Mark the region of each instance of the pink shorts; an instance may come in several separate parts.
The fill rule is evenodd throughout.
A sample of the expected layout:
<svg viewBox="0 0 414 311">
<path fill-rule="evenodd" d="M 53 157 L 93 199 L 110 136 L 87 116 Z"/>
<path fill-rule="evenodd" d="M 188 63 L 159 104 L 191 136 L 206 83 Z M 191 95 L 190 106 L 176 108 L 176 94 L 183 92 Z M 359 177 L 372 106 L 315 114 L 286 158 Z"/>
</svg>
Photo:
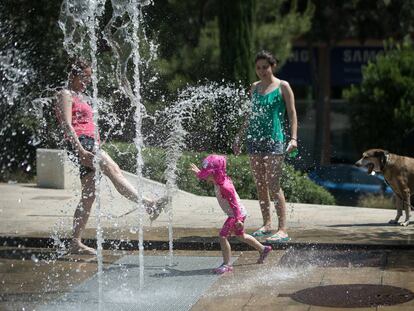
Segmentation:
<svg viewBox="0 0 414 311">
<path fill-rule="evenodd" d="M 230 236 L 233 231 L 236 236 L 244 235 L 242 234 L 246 233 L 244 231 L 244 227 L 241 229 L 237 229 L 235 225 L 237 221 L 236 218 L 232 217 L 228 217 L 225 222 L 219 234 L 222 237 L 226 237 Z M 244 216 L 242 220 L 243 223 L 243 225 L 246 218 L 246 216 Z"/>
</svg>

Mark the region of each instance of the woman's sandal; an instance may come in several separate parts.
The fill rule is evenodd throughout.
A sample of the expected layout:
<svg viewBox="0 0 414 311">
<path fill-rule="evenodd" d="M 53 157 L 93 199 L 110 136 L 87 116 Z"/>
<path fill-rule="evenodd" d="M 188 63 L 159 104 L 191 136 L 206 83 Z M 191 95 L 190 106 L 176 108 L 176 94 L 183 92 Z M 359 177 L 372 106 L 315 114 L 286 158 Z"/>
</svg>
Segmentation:
<svg viewBox="0 0 414 311">
<path fill-rule="evenodd" d="M 263 237 L 268 236 L 272 234 L 272 231 L 268 230 L 268 231 L 261 229 L 259 229 L 252 233 L 253 238 L 254 237 Z"/>
<path fill-rule="evenodd" d="M 267 238 L 266 241 L 268 243 L 284 243 L 289 241 L 290 239 L 291 238 L 287 236 L 285 237 L 280 236 L 278 233 L 275 234 Z"/>
</svg>

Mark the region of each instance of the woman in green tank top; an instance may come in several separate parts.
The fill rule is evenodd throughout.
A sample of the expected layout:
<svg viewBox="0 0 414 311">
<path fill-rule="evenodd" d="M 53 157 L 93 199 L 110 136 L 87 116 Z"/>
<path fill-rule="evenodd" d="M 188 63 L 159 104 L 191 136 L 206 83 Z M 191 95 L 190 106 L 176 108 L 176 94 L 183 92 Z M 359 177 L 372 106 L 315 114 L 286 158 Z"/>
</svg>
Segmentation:
<svg viewBox="0 0 414 311">
<path fill-rule="evenodd" d="M 240 138 L 247 128 L 246 142 L 252 171 L 256 184 L 259 202 L 263 218 L 263 226 L 252 234 L 257 237 L 268 236 L 267 241 L 275 243 L 288 241 L 286 222 L 286 203 L 283 191 L 280 186 L 281 169 L 285 152 L 289 153 L 297 149 L 297 118 L 293 92 L 288 82 L 280 80 L 273 75 L 277 64 L 275 57 L 270 52 L 262 51 L 257 54 L 255 59 L 256 73 L 260 80 L 251 85 L 251 111 L 235 140 L 233 147 L 235 154 L 240 154 Z M 274 202 L 278 217 L 278 230 L 273 236 L 271 231 L 272 223 L 270 205 L 272 199 Z M 285 148 L 286 139 L 283 131 L 286 112 L 289 118 L 290 130 L 290 138 L 287 148 Z"/>
</svg>

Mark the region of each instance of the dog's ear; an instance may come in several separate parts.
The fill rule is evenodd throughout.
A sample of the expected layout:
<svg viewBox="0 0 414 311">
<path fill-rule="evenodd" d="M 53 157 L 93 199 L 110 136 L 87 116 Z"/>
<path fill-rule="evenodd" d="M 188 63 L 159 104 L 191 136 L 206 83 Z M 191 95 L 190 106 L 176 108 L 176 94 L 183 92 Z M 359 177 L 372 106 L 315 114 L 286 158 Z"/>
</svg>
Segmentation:
<svg viewBox="0 0 414 311">
<path fill-rule="evenodd" d="M 386 163 L 389 152 L 386 150 L 379 149 L 374 151 L 373 156 L 378 158 L 380 161 L 381 165 L 380 169 L 382 170 L 384 167 Z"/>
<path fill-rule="evenodd" d="M 388 153 L 388 151 L 380 149 L 375 149 L 374 151 L 373 149 L 373 154 L 371 154 L 375 157 L 378 157 L 379 158 L 383 156 L 387 153 Z"/>
</svg>

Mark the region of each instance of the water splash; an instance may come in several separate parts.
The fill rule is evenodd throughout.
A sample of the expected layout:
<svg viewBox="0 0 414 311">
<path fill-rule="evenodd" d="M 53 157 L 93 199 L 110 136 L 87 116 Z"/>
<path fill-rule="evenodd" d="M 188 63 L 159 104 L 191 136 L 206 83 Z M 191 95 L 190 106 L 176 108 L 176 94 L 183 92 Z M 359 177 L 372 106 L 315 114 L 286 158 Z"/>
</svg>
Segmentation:
<svg viewBox="0 0 414 311">
<path fill-rule="evenodd" d="M 143 139 L 141 131 L 142 120 L 146 113 L 140 93 L 141 84 L 140 79 L 140 66 L 143 62 L 140 56 L 140 39 L 145 36 L 142 25 L 142 6 L 151 4 L 151 1 L 139 1 L 111 0 L 112 14 L 107 24 L 103 28 L 99 26 L 98 18 L 104 13 L 106 1 L 101 0 L 95 1 L 85 1 L 65 0 L 61 8 L 61 16 L 59 24 L 65 36 L 64 46 L 70 56 L 88 55 L 91 60 L 92 73 L 92 90 L 91 101 L 93 106 L 95 125 L 103 115 L 107 118 L 110 129 L 105 132 L 109 132 L 117 126 L 122 125 L 122 121 L 112 108 L 111 102 L 98 97 L 98 82 L 108 74 L 107 81 L 111 83 L 110 87 L 121 101 L 131 103 L 131 109 L 123 109 L 123 114 L 134 113 L 135 129 L 134 141 L 137 151 L 136 163 L 138 180 L 137 185 L 138 233 L 140 257 L 140 285 L 143 286 L 143 271 L 144 267 L 143 256 L 143 217 L 145 210 L 142 202 L 143 196 L 142 168 L 143 164 L 142 155 Z M 96 56 L 98 51 L 98 38 L 96 32 L 102 28 L 103 32 L 98 34 L 114 56 L 110 61 L 109 68 L 98 77 L 98 60 Z M 99 178 L 96 179 L 97 221 L 98 259 L 101 258 L 102 246 L 101 227 L 100 222 L 101 216 Z M 100 157 L 99 147 L 95 160 L 98 162 Z M 154 50 L 154 45 L 150 43 L 150 50 Z M 98 271 L 98 277 L 102 271 L 102 266 Z M 148 61 L 144 63 L 148 65 Z"/>
<path fill-rule="evenodd" d="M 172 266 L 173 262 L 173 229 L 172 225 L 173 219 L 172 198 L 177 190 L 177 173 L 178 161 L 182 155 L 187 146 L 186 141 L 189 131 L 185 126 L 195 120 L 197 115 L 205 113 L 208 110 L 212 110 L 216 109 L 218 105 L 222 105 L 224 100 L 225 103 L 233 102 L 232 112 L 226 116 L 228 122 L 233 122 L 237 124 L 236 120 L 244 115 L 249 108 L 248 98 L 243 88 L 237 87 L 234 85 L 220 85 L 216 83 L 209 83 L 196 86 L 190 86 L 181 91 L 176 102 L 170 107 L 159 113 L 158 118 L 167 120 L 166 127 L 169 133 L 164 145 L 168 159 L 166 159 L 167 167 L 164 173 L 166 180 L 168 202 L 167 206 L 169 238 L 169 265 Z M 217 124 L 213 124 L 214 128 L 213 131 L 217 131 Z"/>
<path fill-rule="evenodd" d="M 92 93 L 91 102 L 94 113 L 95 137 L 99 137 L 99 129 L 98 122 L 99 118 L 98 81 L 97 50 L 97 44 L 96 29 L 99 27 L 97 18 L 103 13 L 105 2 L 104 0 L 85 1 L 69 0 L 65 0 L 62 4 L 59 25 L 64 34 L 64 46 L 69 55 L 73 56 L 77 56 L 81 55 L 86 56 L 89 51 L 92 73 L 91 79 L 92 83 Z M 96 206 L 95 210 L 97 226 L 96 234 L 97 238 L 98 279 L 99 293 L 99 311 L 102 307 L 101 301 L 103 296 L 102 281 L 103 268 L 102 247 L 103 240 L 102 236 L 101 215 L 101 189 L 100 185 L 101 175 L 100 165 L 101 157 L 101 151 L 99 142 L 96 138 L 95 143 L 96 154 L 94 158 L 95 178 L 95 186 Z M 84 43 L 88 40 L 88 44 Z"/>
<path fill-rule="evenodd" d="M 284 288 L 289 287 L 290 283 L 295 283 L 302 279 L 305 281 L 307 277 L 315 268 L 314 266 L 301 267 L 301 269 L 285 267 L 281 267 L 276 265 L 271 265 L 265 269 L 261 268 L 246 274 L 243 278 L 243 285 L 240 287 L 240 279 L 235 277 L 226 279 L 226 281 L 219 284 L 210 292 L 206 295 L 212 297 L 220 297 L 236 295 L 243 295 L 251 293 L 258 290 L 260 287 L 267 291 L 267 295 L 275 295 L 275 292 L 280 293 Z M 269 292 L 269 288 L 271 288 L 272 292 Z M 241 269 L 242 265 L 237 267 Z"/>
<path fill-rule="evenodd" d="M 144 283 L 144 272 L 143 219 L 145 212 L 145 208 L 143 204 L 143 184 L 142 175 L 143 165 L 142 150 L 143 146 L 142 125 L 143 118 L 146 114 L 145 106 L 142 104 L 141 91 L 140 68 L 142 61 L 140 55 L 140 37 L 145 35 L 145 31 L 143 31 L 142 6 L 151 4 L 151 1 L 145 1 L 135 0 L 131 1 L 113 0 L 111 2 L 113 11 L 112 16 L 104 31 L 104 37 L 108 43 L 116 57 L 113 67 L 120 92 L 127 98 L 134 108 L 135 133 L 134 142 L 137 152 L 136 160 L 137 190 L 138 228 L 139 252 L 140 274 L 140 288 L 142 288 Z M 128 69 L 132 62 L 133 72 L 131 78 Z"/>
<path fill-rule="evenodd" d="M 31 50 L 28 44 L 20 44 L 18 35 L 14 33 L 13 28 L 14 24 L 6 19 L 0 19 L 0 32 L 2 35 L 2 44 L 0 48 L 0 113 L 2 117 L 0 121 L 0 144 L 4 147 L 0 151 L 0 171 L 4 177 L 7 177 L 7 172 L 11 171 L 15 168 L 21 168 L 27 173 L 28 160 L 33 153 L 32 142 L 38 141 L 39 131 L 33 120 L 39 120 L 39 111 L 36 106 L 32 101 L 33 95 L 31 86 L 37 78 L 37 72 L 29 62 Z"/>
</svg>

